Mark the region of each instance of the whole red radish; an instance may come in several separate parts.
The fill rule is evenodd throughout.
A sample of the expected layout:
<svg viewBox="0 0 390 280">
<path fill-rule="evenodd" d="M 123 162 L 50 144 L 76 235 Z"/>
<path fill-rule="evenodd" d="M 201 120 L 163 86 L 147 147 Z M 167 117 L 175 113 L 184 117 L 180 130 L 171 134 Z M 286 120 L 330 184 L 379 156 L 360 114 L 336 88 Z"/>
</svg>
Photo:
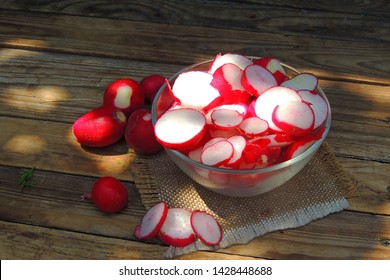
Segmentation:
<svg viewBox="0 0 390 280">
<path fill-rule="evenodd" d="M 165 82 L 166 78 L 160 75 L 156 74 L 155 75 L 151 75 L 146 77 L 142 79 L 140 83 L 144 90 L 146 100 L 152 103 L 158 91 Z"/>
<path fill-rule="evenodd" d="M 156 139 L 152 122 L 151 110 L 147 109 L 138 109 L 130 115 L 128 120 L 125 132 L 125 138 L 128 144 L 131 148 L 137 152 L 144 154 L 153 154 L 158 152 L 162 150 L 162 146 Z"/>
<path fill-rule="evenodd" d="M 126 189 L 122 183 L 118 179 L 109 176 L 105 176 L 100 178 L 94 183 L 91 194 L 85 194 L 84 197 L 87 198 L 91 198 L 98 209 L 103 212 L 108 213 L 115 213 L 119 212 L 125 208 L 128 202 L 128 193 Z"/>
<path fill-rule="evenodd" d="M 106 88 L 103 99 L 103 105 L 107 107 L 111 107 L 120 110 L 127 116 L 128 116 L 135 110 L 143 107 L 145 103 L 145 93 L 143 87 L 137 82 L 131 79 L 120 79 L 113 82 Z"/>
<path fill-rule="evenodd" d="M 101 147 L 108 146 L 115 143 L 123 137 L 127 119 L 125 115 L 120 111 L 105 107 L 100 107 L 92 110 L 75 121 L 72 127 L 75 139 L 82 145 L 93 147 Z"/>
</svg>

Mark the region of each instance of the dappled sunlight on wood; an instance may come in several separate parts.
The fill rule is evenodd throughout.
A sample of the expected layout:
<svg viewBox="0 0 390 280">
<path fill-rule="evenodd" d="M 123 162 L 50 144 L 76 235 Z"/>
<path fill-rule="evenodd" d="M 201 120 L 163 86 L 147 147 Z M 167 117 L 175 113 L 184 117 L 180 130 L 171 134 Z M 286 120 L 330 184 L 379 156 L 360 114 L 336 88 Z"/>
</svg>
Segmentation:
<svg viewBox="0 0 390 280">
<path fill-rule="evenodd" d="M 3 44 L 10 47 L 15 46 L 23 46 L 28 47 L 26 46 L 32 47 L 43 48 L 48 46 L 47 42 L 43 40 L 30 39 L 24 38 L 12 38 L 14 39 L 10 39 L 3 42 Z M 1 58 L 0 56 L 0 60 L 1 62 Z"/>
<path fill-rule="evenodd" d="M 12 152 L 20 154 L 21 156 L 26 155 L 32 155 L 41 153 L 44 149 L 47 144 L 46 140 L 41 137 L 42 136 L 31 134 L 18 134 L 9 139 L 4 145 L 3 149 L 7 150 L 10 152 Z"/>
<path fill-rule="evenodd" d="M 127 147 L 118 147 L 118 149 L 115 149 L 115 145 L 120 146 L 121 143 L 115 144 L 111 147 L 95 148 L 90 148 L 81 146 L 74 137 L 73 132 L 70 126 L 66 133 L 65 137 L 68 143 L 81 155 L 88 158 L 96 171 L 99 175 L 106 176 L 115 176 L 119 178 L 128 179 L 131 177 L 131 171 L 129 167 L 134 160 L 136 156 L 134 153 L 129 153 Z"/>
<path fill-rule="evenodd" d="M 15 59 L 19 59 L 24 57 L 28 57 L 40 55 L 39 54 L 38 52 L 31 52 L 23 50 L 19 50 L 3 48 L 1 49 L 0 50 L 0 64 L 2 64 L 8 61 Z M 12 45 L 14 45 L 16 41 L 15 40 L 20 40 L 18 39 L 16 39 L 14 40 L 13 40 L 10 40 L 4 43 L 8 44 L 10 43 Z"/>
<path fill-rule="evenodd" d="M 39 112 L 49 112 L 55 110 L 56 107 L 63 103 L 70 98 L 70 94 L 65 88 L 57 86 L 46 86 L 26 87 L 14 86 L 5 89 L 7 98 L 3 98 L 3 102 L 9 106 L 21 110 L 25 110 Z"/>
</svg>

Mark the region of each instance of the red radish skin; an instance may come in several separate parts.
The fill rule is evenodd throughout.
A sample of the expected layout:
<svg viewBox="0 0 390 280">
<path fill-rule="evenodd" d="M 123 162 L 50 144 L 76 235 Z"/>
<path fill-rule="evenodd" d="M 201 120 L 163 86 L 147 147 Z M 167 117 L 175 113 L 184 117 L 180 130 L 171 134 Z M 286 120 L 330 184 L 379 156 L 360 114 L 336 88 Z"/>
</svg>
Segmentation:
<svg viewBox="0 0 390 280">
<path fill-rule="evenodd" d="M 127 124 L 125 131 L 125 138 L 128 145 L 135 151 L 142 154 L 154 154 L 160 152 L 163 148 L 161 144 L 157 140 L 154 133 L 154 129 L 152 123 L 152 118 L 150 109 L 138 109 L 132 113 L 128 119 Z"/>
<path fill-rule="evenodd" d="M 252 61 L 248 58 L 244 56 L 237 54 L 227 53 L 223 55 L 217 54 L 215 58 L 211 64 L 208 72 L 212 74 L 219 68 L 223 65 L 229 63 L 233 64 L 237 66 L 242 70 L 244 70 L 247 66 L 252 64 Z"/>
<path fill-rule="evenodd" d="M 212 166 L 219 166 L 223 165 L 229 161 L 233 156 L 234 152 L 234 148 L 232 144 L 228 141 L 224 140 L 222 140 L 210 145 L 203 149 L 201 156 L 201 162 L 204 164 Z"/>
<path fill-rule="evenodd" d="M 172 93 L 176 101 L 186 107 L 206 111 L 222 103 L 223 99 L 218 90 L 216 89 L 210 84 L 213 78 L 211 74 L 201 71 L 192 71 L 180 74 L 175 81 L 172 88 Z"/>
<path fill-rule="evenodd" d="M 269 89 L 257 98 L 254 107 L 255 112 L 258 117 L 265 120 L 268 124 L 270 129 L 277 132 L 281 132 L 282 131 L 279 127 L 274 124 L 272 117 L 274 109 L 279 105 L 289 101 L 300 101 L 302 100 L 298 93 L 295 90 L 279 86 Z"/>
<path fill-rule="evenodd" d="M 264 57 L 253 61 L 253 64 L 255 64 L 263 67 L 270 71 L 274 76 L 279 86 L 282 82 L 283 82 L 288 79 L 288 77 L 283 67 L 278 59 L 270 57 Z"/>
<path fill-rule="evenodd" d="M 166 111 L 157 121 L 154 128 L 157 140 L 166 148 L 184 151 L 189 151 L 197 147 L 197 146 L 206 135 L 206 120 L 204 114 L 200 111 L 189 108 L 182 109 L 179 109 Z"/>
<path fill-rule="evenodd" d="M 128 201 L 128 193 L 126 189 L 122 183 L 117 179 L 113 177 L 109 176 L 105 176 L 98 179 L 93 185 L 91 194 L 84 194 L 84 198 L 92 198 L 95 205 L 99 210 L 105 213 L 117 213 L 124 209 L 127 205 Z"/>
<path fill-rule="evenodd" d="M 255 96 L 259 96 L 268 89 L 278 85 L 276 80 L 271 72 L 265 68 L 258 65 L 253 64 L 246 67 L 243 73 L 241 82 L 243 86 L 251 95 Z"/>
<path fill-rule="evenodd" d="M 263 147 L 269 146 L 272 147 L 285 147 L 293 143 L 296 139 L 296 138 L 289 134 L 283 133 L 272 133 L 274 134 L 269 134 L 257 137 L 255 137 L 249 140 L 249 142 L 257 144 L 262 146 Z"/>
<path fill-rule="evenodd" d="M 286 133 L 295 136 L 302 136 L 306 135 L 312 131 L 314 126 L 314 113 L 310 105 L 304 102 L 300 101 L 289 101 L 281 104 L 275 107 L 272 117 L 272 120 L 274 124 Z"/>
<path fill-rule="evenodd" d="M 328 115 L 328 107 L 327 103 L 323 97 L 316 92 L 315 91 L 299 90 L 298 93 L 304 101 L 310 104 L 312 109 L 313 109 L 315 121 L 313 130 L 314 129 L 316 129 L 322 125 L 325 121 Z"/>
<path fill-rule="evenodd" d="M 75 138 L 80 144 L 91 147 L 103 147 L 111 145 L 117 142 L 123 137 L 127 119 L 125 115 L 121 111 L 106 107 L 101 107 L 94 109 L 76 120 L 72 126 L 73 134 Z"/>
<path fill-rule="evenodd" d="M 308 73 L 301 73 L 281 83 L 281 86 L 290 88 L 296 90 L 315 90 L 318 84 L 318 80 L 316 76 L 312 74 Z"/>
<path fill-rule="evenodd" d="M 191 226 L 191 212 L 185 209 L 179 208 L 169 208 L 166 219 L 159 233 L 159 238 L 166 244 L 177 247 L 184 247 L 191 244 L 196 240 L 196 236 Z"/>
<path fill-rule="evenodd" d="M 103 98 L 103 106 L 108 107 L 114 108 L 120 110 L 127 116 L 128 116 L 135 110 L 143 107 L 145 103 L 145 93 L 142 87 L 139 83 L 134 80 L 130 79 L 121 79 L 113 82 L 106 88 Z"/>
<path fill-rule="evenodd" d="M 154 238 L 160 231 L 166 219 L 168 211 L 168 205 L 164 202 L 160 202 L 148 210 L 142 220 L 141 224 L 136 226 L 134 233 L 135 237 L 139 239 L 148 240 Z"/>
<path fill-rule="evenodd" d="M 221 241 L 223 236 L 222 229 L 220 225 L 216 219 L 211 215 L 204 211 L 196 210 L 192 212 L 191 219 L 191 225 L 193 230 L 199 239 L 204 243 L 208 245 L 214 246 L 218 245 Z"/>
<path fill-rule="evenodd" d="M 155 97 L 158 92 L 159 89 L 164 85 L 166 78 L 163 76 L 158 74 L 154 74 L 146 77 L 141 80 L 140 84 L 143 88 L 145 95 L 146 100 L 150 103 L 153 103 Z"/>
<path fill-rule="evenodd" d="M 219 92 L 223 98 L 223 104 L 229 104 L 244 103 L 248 101 L 250 97 L 249 93 L 242 87 L 241 80 L 243 71 L 237 66 L 231 63 L 227 63 L 220 67 L 214 72 L 213 77 L 211 84 L 214 88 L 218 89 Z"/>
</svg>

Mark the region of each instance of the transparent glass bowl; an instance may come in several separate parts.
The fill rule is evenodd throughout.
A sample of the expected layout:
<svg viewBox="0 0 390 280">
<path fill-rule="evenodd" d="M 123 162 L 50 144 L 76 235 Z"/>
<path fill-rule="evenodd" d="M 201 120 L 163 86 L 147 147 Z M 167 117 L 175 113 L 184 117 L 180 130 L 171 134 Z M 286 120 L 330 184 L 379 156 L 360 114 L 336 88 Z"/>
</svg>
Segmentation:
<svg viewBox="0 0 390 280">
<path fill-rule="evenodd" d="M 331 123 L 331 112 L 329 102 L 325 94 L 320 87 L 317 86 L 316 90 L 326 101 L 328 105 L 328 116 L 326 120 L 326 129 L 322 138 L 314 143 L 302 154 L 290 160 L 264 168 L 244 170 L 235 170 L 208 166 L 193 160 L 185 155 L 175 150 L 164 149 L 174 163 L 188 176 L 204 187 L 215 192 L 228 196 L 243 197 L 258 195 L 269 191 L 281 185 L 289 180 L 299 172 L 310 160 L 315 154 L 328 134 Z M 152 106 L 152 121 L 154 125 L 158 119 L 174 102 L 165 85 L 163 85 L 157 94 Z M 177 77 L 182 73 L 190 71 L 207 71 L 212 60 L 188 66 L 171 77 L 169 81 L 172 85 Z M 285 69 L 288 76 L 291 77 L 300 73 L 289 65 L 281 64 Z"/>
</svg>

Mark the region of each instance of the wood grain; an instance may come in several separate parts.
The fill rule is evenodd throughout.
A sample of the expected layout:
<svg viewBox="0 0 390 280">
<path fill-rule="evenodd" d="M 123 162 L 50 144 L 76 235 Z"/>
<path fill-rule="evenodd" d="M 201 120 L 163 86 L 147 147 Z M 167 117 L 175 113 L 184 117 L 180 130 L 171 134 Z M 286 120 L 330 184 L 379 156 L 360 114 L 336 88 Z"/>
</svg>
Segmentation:
<svg viewBox="0 0 390 280">
<path fill-rule="evenodd" d="M 22 48 L 96 56 L 106 56 L 138 60 L 181 64 L 186 65 L 212 58 L 218 53 L 234 52 L 247 55 L 264 56 L 274 56 L 291 65 L 305 71 L 312 72 L 317 75 L 332 78 L 365 81 L 386 84 L 390 83 L 388 77 L 390 60 L 388 44 L 377 42 L 345 42 L 332 38 L 325 40 L 319 38 L 288 36 L 281 34 L 246 31 L 155 23 L 140 22 L 51 14 L 27 13 L 19 11 L 0 11 L 0 46 L 12 48 Z"/>
</svg>

